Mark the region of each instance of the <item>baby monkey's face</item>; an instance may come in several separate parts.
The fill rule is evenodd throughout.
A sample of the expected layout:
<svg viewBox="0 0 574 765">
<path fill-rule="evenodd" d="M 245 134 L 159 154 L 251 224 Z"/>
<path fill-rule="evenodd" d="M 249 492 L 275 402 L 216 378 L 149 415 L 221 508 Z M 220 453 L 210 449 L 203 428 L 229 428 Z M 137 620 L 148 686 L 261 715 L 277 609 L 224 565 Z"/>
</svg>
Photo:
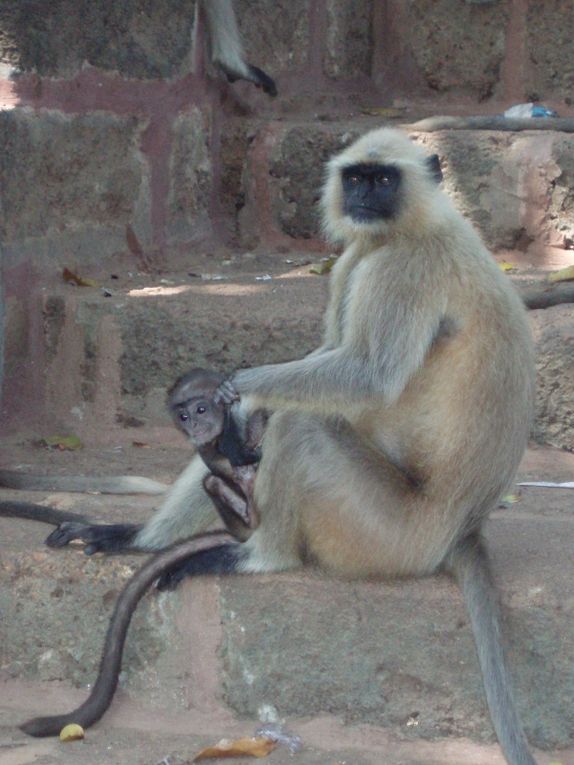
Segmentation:
<svg viewBox="0 0 574 765">
<path fill-rule="evenodd" d="M 205 398 L 195 397 L 183 402 L 173 404 L 172 413 L 176 426 L 186 434 L 195 446 L 202 446 L 212 441 L 221 434 L 223 427 L 223 406 Z"/>
</svg>

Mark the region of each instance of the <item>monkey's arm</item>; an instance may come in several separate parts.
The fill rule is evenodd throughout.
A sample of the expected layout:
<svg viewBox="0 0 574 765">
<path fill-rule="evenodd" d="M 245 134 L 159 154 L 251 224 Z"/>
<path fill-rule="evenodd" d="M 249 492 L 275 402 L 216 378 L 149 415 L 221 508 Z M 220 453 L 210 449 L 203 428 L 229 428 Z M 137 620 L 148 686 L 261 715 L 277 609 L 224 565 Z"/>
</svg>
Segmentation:
<svg viewBox="0 0 574 765">
<path fill-rule="evenodd" d="M 363 354 L 353 350 L 353 343 L 347 343 L 342 347 L 300 360 L 238 371 L 231 381 L 240 396 L 250 395 L 255 401 L 255 405 L 264 404 L 274 409 L 290 404 L 321 411 L 340 410 L 340 404 L 379 396 L 389 405 L 398 398 L 412 376 L 422 365 L 440 326 L 440 316 L 423 316 L 416 309 L 411 316 L 400 322 L 401 311 L 397 311 L 397 319 L 391 327 L 386 314 L 377 325 L 375 316 L 373 329 L 367 329 L 369 336 L 369 350 Z"/>
<path fill-rule="evenodd" d="M 356 398 L 369 398 L 375 391 L 369 372 L 368 363 L 345 349 L 339 348 L 319 355 L 281 364 L 267 365 L 238 371 L 231 380 L 232 384 L 241 396 L 250 396 L 254 401 L 254 406 L 258 406 L 262 403 L 271 408 L 279 408 L 289 403 L 320 410 L 328 408 L 329 402 L 347 400 L 352 395 Z"/>
</svg>

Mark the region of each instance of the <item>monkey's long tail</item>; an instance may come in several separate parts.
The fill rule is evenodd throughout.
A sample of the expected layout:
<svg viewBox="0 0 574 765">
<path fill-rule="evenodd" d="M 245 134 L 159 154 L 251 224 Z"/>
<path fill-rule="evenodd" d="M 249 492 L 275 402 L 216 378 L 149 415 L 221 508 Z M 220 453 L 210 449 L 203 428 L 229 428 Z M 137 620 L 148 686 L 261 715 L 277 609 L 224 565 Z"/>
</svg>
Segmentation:
<svg viewBox="0 0 574 765">
<path fill-rule="evenodd" d="M 114 494 L 145 494 L 154 495 L 163 494 L 169 488 L 166 484 L 141 476 L 130 475 L 108 476 L 60 476 L 29 474 L 14 470 L 0 469 L 0 486 L 12 489 L 38 491 L 57 491 L 87 493 Z"/>
<path fill-rule="evenodd" d="M 479 535 L 472 535 L 459 544 L 450 557 L 448 566 L 461 587 L 473 630 L 488 705 L 493 725 L 503 752 L 510 765 L 537 765 L 529 749 L 513 696 L 511 680 L 507 669 L 502 647 L 500 623 L 496 593 L 491 577 L 487 553 Z"/>
<path fill-rule="evenodd" d="M 217 531 L 204 533 L 161 552 L 149 560 L 131 578 L 120 594 L 107 632 L 97 680 L 88 699 L 74 711 L 62 715 L 34 718 L 20 726 L 23 731 L 31 736 L 42 737 L 58 735 L 63 727 L 70 723 L 76 723 L 85 728 L 89 727 L 100 719 L 110 705 L 117 686 L 124 644 L 131 619 L 137 604 L 147 589 L 164 571 L 196 553 L 237 541 L 226 532 Z"/>
<path fill-rule="evenodd" d="M 8 517 L 38 521 L 57 526 L 65 522 L 69 522 L 88 523 L 87 517 L 76 513 L 56 509 L 51 507 L 33 503 L 19 501 L 3 500 L 0 503 L 0 517 Z"/>
</svg>

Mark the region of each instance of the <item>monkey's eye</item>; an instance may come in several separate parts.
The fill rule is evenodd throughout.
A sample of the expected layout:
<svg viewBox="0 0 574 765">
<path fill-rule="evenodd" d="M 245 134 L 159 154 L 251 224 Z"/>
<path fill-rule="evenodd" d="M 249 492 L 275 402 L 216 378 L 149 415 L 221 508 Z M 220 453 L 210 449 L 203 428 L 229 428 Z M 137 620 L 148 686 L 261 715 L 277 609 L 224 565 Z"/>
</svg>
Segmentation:
<svg viewBox="0 0 574 765">
<path fill-rule="evenodd" d="M 382 173 L 381 174 L 377 174 L 375 177 L 375 182 L 379 185 L 385 186 L 389 186 L 392 182 L 390 177 L 386 174 Z"/>
<path fill-rule="evenodd" d="M 187 421 L 189 418 L 189 417 L 188 413 L 184 412 L 181 412 L 179 415 L 179 419 L 183 422 Z"/>
<path fill-rule="evenodd" d="M 352 174 L 347 177 L 347 180 L 351 185 L 356 186 L 360 184 L 362 179 L 360 175 L 356 174 Z"/>
<path fill-rule="evenodd" d="M 206 407 L 201 405 L 199 405 L 196 409 L 196 413 L 198 414 L 202 414 L 206 412 Z"/>
</svg>

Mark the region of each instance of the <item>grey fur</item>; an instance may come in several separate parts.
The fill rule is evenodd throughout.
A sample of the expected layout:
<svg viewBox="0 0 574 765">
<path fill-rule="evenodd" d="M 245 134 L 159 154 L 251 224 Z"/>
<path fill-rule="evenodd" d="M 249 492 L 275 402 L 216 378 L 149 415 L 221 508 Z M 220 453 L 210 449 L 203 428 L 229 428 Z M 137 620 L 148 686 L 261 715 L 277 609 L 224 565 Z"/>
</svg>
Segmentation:
<svg viewBox="0 0 574 765">
<path fill-rule="evenodd" d="M 528 440 L 534 392 L 534 355 L 524 305 L 469 223 L 458 213 L 430 175 L 424 152 L 399 131 L 384 129 L 367 134 L 330 162 L 322 200 L 325 231 L 346 247 L 333 271 L 322 346 L 304 359 L 238 371 L 232 381 L 241 396 L 240 410 L 247 415 L 261 406 L 274 412 L 268 422 L 253 494 L 261 522 L 242 547 L 241 572 L 276 571 L 311 563 L 344 578 L 422 576 L 447 568 L 460 583 L 470 615 L 493 724 L 509 765 L 534 765 L 514 703 L 500 641 L 495 593 L 479 535 L 484 520 L 512 481 Z M 138 549 L 157 550 L 205 529 L 217 516 L 201 485 L 207 469 L 195 458 L 168 492 L 161 507 L 134 539 Z M 363 162 L 395 165 L 401 173 L 400 202 L 392 219 L 359 223 L 343 213 L 341 168 Z"/>
<path fill-rule="evenodd" d="M 29 474 L 11 470 L 0 470 L 0 486 L 5 488 L 36 491 L 54 491 L 109 494 L 147 494 L 151 495 L 162 494 L 168 489 L 168 485 L 140 476 L 58 476 Z"/>
</svg>

